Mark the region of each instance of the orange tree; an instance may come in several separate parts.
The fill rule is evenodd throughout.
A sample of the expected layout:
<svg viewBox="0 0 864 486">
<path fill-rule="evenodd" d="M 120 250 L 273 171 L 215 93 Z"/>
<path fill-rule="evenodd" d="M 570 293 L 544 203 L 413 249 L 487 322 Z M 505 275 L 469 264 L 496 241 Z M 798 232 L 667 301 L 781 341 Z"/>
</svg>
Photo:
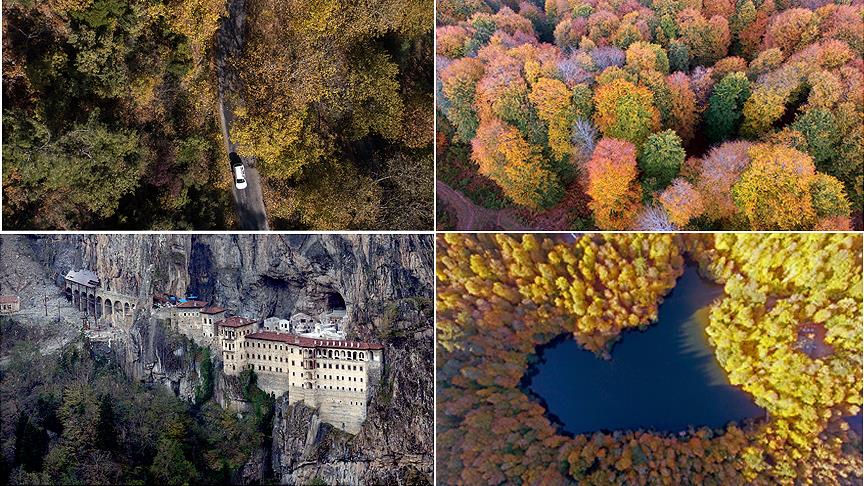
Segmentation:
<svg viewBox="0 0 864 486">
<path fill-rule="evenodd" d="M 639 203 L 642 192 L 637 177 L 637 168 L 634 145 L 627 141 L 605 138 L 598 142 L 591 159 L 587 162 L 588 180 L 587 194 L 592 198 L 589 205 L 594 213 L 595 222 L 599 228 L 611 230 L 630 229 L 638 215 Z"/>
</svg>

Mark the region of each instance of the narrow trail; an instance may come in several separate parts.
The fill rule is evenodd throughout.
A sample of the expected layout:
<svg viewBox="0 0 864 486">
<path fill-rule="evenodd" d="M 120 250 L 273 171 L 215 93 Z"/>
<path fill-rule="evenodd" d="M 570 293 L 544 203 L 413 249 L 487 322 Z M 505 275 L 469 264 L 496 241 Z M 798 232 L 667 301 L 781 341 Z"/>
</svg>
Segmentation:
<svg viewBox="0 0 864 486">
<path fill-rule="evenodd" d="M 436 183 L 436 195 L 446 208 L 454 214 L 456 221 L 456 230 L 463 231 L 504 230 L 519 231 L 530 231 L 530 228 L 518 221 L 508 209 L 498 210 L 483 208 L 470 201 L 466 197 L 443 182 L 439 180 Z"/>
</svg>

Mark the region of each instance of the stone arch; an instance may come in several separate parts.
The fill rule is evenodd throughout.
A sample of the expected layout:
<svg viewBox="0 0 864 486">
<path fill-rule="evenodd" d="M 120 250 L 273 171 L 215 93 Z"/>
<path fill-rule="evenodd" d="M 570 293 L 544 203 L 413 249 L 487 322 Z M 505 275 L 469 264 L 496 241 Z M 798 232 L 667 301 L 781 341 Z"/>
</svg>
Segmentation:
<svg viewBox="0 0 864 486">
<path fill-rule="evenodd" d="M 80 310 L 80 292 L 76 289 L 72 291 L 73 297 L 73 302 L 75 307 L 79 310 Z"/>
<path fill-rule="evenodd" d="M 124 311 L 123 315 L 126 316 L 130 316 L 131 314 L 130 305 L 127 301 L 125 304 L 124 302 Z"/>
<path fill-rule="evenodd" d="M 120 302 L 121 301 L 115 301 L 114 304 L 114 311 L 113 313 L 117 316 L 121 316 L 122 314 L 122 306 Z"/>
<path fill-rule="evenodd" d="M 87 311 L 88 315 L 92 315 L 95 316 L 96 314 L 96 301 L 95 294 L 89 293 L 87 295 Z"/>
<path fill-rule="evenodd" d="M 352 359 L 355 360 L 357 359 L 357 352 L 355 351 L 356 352 L 352 352 Z"/>
<path fill-rule="evenodd" d="M 113 305 L 111 300 L 107 298 L 104 300 L 105 310 L 104 314 L 113 317 Z"/>
<path fill-rule="evenodd" d="M 103 314 L 103 304 L 104 306 L 103 300 L 101 296 L 97 296 L 96 298 L 95 313 L 95 317 L 97 318 L 101 318 Z"/>
</svg>

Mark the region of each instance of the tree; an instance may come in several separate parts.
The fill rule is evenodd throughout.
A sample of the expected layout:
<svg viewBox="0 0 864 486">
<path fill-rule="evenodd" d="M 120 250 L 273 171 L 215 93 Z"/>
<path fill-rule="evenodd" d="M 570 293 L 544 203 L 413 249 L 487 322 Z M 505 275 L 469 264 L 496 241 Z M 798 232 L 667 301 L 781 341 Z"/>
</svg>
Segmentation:
<svg viewBox="0 0 864 486">
<path fill-rule="evenodd" d="M 685 152 L 682 146 L 680 137 L 672 130 L 666 130 L 649 136 L 639 155 L 639 166 L 643 176 L 643 184 L 646 190 L 652 192 L 666 187 L 678 173 L 685 158 Z"/>
<path fill-rule="evenodd" d="M 202 350 L 202 355 L 200 361 L 200 384 L 195 387 L 195 403 L 200 405 L 208 400 L 212 397 L 214 385 L 214 374 L 213 366 L 210 355 L 210 349 L 206 347 Z"/>
<path fill-rule="evenodd" d="M 561 81 L 547 78 L 541 78 L 533 84 L 529 98 L 536 108 L 539 117 L 547 125 L 548 143 L 553 155 L 560 160 L 568 160 L 572 149 L 570 139 L 572 126 L 575 120 L 576 114 L 571 97 L 571 91 Z"/>
<path fill-rule="evenodd" d="M 115 424 L 112 404 L 110 395 L 106 393 L 100 396 L 97 424 L 96 433 L 96 447 L 108 451 L 114 451 L 117 447 L 117 432 L 115 428 Z"/>
<path fill-rule="evenodd" d="M 472 158 L 479 164 L 479 172 L 495 181 L 503 190 L 505 194 L 515 202 L 532 208 L 549 207 L 559 200 L 564 192 L 556 175 L 544 167 L 542 155 L 535 147 L 528 143 L 516 129 L 495 119 L 481 124 L 476 137 L 472 142 Z"/>
<path fill-rule="evenodd" d="M 453 59 L 458 59 L 466 56 L 466 44 L 473 34 L 473 30 L 469 26 L 459 25 L 445 25 L 437 28 L 435 33 L 437 44 L 437 54 L 443 56 Z"/>
<path fill-rule="evenodd" d="M 679 230 L 679 227 L 673 224 L 668 213 L 664 208 L 653 205 L 648 205 L 643 208 L 636 222 L 634 230 L 643 231 L 675 232 Z"/>
<path fill-rule="evenodd" d="M 745 103 L 742 111 L 744 119 L 741 129 L 741 135 L 750 138 L 755 138 L 767 132 L 777 120 L 781 118 L 785 111 L 790 89 L 774 88 L 768 85 L 759 85 L 752 93 Z"/>
<path fill-rule="evenodd" d="M 807 229 L 813 225 L 816 215 L 810 198 L 810 182 L 816 170 L 812 160 L 809 156 L 794 149 L 780 145 L 758 144 L 749 149 L 751 161 L 750 166 L 743 172 L 739 181 L 732 186 L 732 195 L 735 203 L 754 230 L 796 230 Z"/>
<path fill-rule="evenodd" d="M 750 95 L 750 84 L 745 74 L 740 72 L 735 72 L 727 75 L 716 84 L 709 100 L 709 105 L 705 115 L 706 133 L 709 141 L 713 143 L 721 142 L 732 138 L 737 132 L 741 122 L 742 110 Z"/>
<path fill-rule="evenodd" d="M 164 436 L 157 443 L 156 455 L 150 468 L 150 474 L 159 482 L 163 484 L 170 484 L 187 485 L 195 483 L 198 475 L 194 464 L 186 458 L 182 443 L 178 439 L 170 437 Z"/>
<path fill-rule="evenodd" d="M 48 450 L 48 437 L 47 433 L 44 429 L 33 424 L 27 414 L 23 412 L 20 413 L 15 431 L 15 449 L 14 464 L 21 464 L 26 471 L 37 472 L 42 469 L 43 459 Z"/>
<path fill-rule="evenodd" d="M 709 66 L 727 55 L 731 38 L 727 20 L 719 15 L 706 20 L 700 12 L 691 8 L 681 10 L 677 17 L 677 21 L 682 42 L 687 45 L 692 67 L 700 65 Z"/>
<path fill-rule="evenodd" d="M 580 41 L 587 32 L 587 19 L 580 17 L 573 18 L 568 16 L 559 22 L 555 28 L 554 33 L 555 44 L 564 51 L 568 50 L 573 51 L 578 49 Z"/>
<path fill-rule="evenodd" d="M 791 8 L 779 13 L 772 17 L 767 29 L 764 42 L 766 48 L 779 48 L 788 56 L 796 50 L 798 46 L 806 40 L 813 40 L 807 39 L 808 27 L 813 18 L 813 11 L 803 8 Z"/>
<path fill-rule="evenodd" d="M 97 225 L 114 216 L 123 197 L 133 192 L 138 185 L 143 168 L 143 153 L 136 133 L 129 131 L 114 132 L 92 115 L 87 123 L 75 125 L 70 131 L 52 136 L 48 128 L 37 120 L 28 120 L 10 127 L 5 122 L 4 166 L 17 167 L 16 172 L 21 177 L 28 192 L 26 196 L 28 202 L 51 201 L 51 206 L 44 206 L 38 218 L 30 223 L 37 226 L 63 229 L 80 228 L 84 225 Z"/>
<path fill-rule="evenodd" d="M 660 72 L 665 75 L 669 73 L 670 63 L 665 50 L 659 45 L 640 41 L 632 44 L 627 48 L 626 55 L 626 64 L 627 68 L 635 73 L 651 70 Z"/>
<path fill-rule="evenodd" d="M 448 24 L 456 23 L 461 20 L 466 20 L 473 14 L 477 12 L 490 12 L 491 10 L 487 4 L 482 0 L 441 0 L 437 5 L 437 15 L 439 23 Z"/>
<path fill-rule="evenodd" d="M 334 230 L 338 228 L 371 228 L 381 223 L 382 205 L 382 189 L 367 175 L 362 173 L 351 164 L 339 163 L 319 163 L 305 171 L 295 187 L 282 187 L 272 183 L 271 188 L 277 196 L 283 194 L 287 196 L 278 206 L 281 210 L 279 214 L 271 216 L 297 220 L 304 227 Z M 272 196 L 265 193 L 265 199 Z M 321 194 L 329 196 L 322 199 Z"/>
<path fill-rule="evenodd" d="M 810 182 L 809 192 L 812 199 L 812 204 L 817 218 L 822 219 L 840 217 L 849 217 L 850 213 L 850 204 L 845 192 L 843 183 L 830 175 L 817 173 Z"/>
<path fill-rule="evenodd" d="M 700 194 L 689 182 L 681 178 L 676 178 L 668 188 L 660 195 L 658 199 L 669 215 L 669 220 L 674 224 L 680 227 L 686 226 L 690 220 L 701 215 L 704 210 L 703 202 Z"/>
<path fill-rule="evenodd" d="M 758 76 L 771 71 L 782 65 L 784 58 L 783 52 L 778 48 L 772 48 L 759 52 L 755 59 L 750 62 L 748 73 L 753 76 Z"/>
<path fill-rule="evenodd" d="M 659 129 L 660 115 L 653 102 L 653 96 L 650 90 L 622 79 L 617 79 L 599 87 L 596 91 L 594 99 L 595 103 L 594 121 L 599 130 L 606 137 L 629 141 L 639 148 L 651 133 Z"/>
<path fill-rule="evenodd" d="M 641 194 L 641 188 L 637 180 L 636 151 L 632 143 L 626 141 L 603 137 L 597 145 L 591 159 L 587 162 L 588 178 L 588 186 L 587 193 L 591 199 L 589 205 L 594 213 L 595 221 L 599 228 L 606 230 L 621 230 L 630 228 L 638 216 Z"/>
<path fill-rule="evenodd" d="M 686 72 L 689 70 L 690 58 L 689 48 L 687 44 L 676 39 L 669 43 L 668 51 L 668 55 L 670 66 L 670 71 L 677 72 L 677 71 Z"/>
<path fill-rule="evenodd" d="M 817 168 L 821 170 L 828 170 L 831 162 L 837 155 L 837 150 L 841 141 L 842 134 L 832 113 L 823 109 L 813 109 L 799 115 L 791 126 L 795 130 L 799 131 L 805 138 L 807 142 L 807 151 L 813 158 Z"/>
<path fill-rule="evenodd" d="M 685 145 L 694 137 L 694 129 L 697 124 L 699 119 L 698 110 L 696 104 L 695 95 L 691 87 L 689 78 L 683 72 L 677 72 L 670 75 L 666 78 L 670 97 L 670 120 L 667 128 L 674 129 Z"/>
</svg>

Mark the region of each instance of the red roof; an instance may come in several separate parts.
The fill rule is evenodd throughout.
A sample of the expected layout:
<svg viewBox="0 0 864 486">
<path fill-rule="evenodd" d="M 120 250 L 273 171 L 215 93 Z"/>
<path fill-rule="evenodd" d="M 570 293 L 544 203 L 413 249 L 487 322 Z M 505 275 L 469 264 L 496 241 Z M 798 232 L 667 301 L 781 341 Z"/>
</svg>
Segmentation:
<svg viewBox="0 0 864 486">
<path fill-rule="evenodd" d="M 19 302 L 19 296 L 5 295 L 4 296 L 0 296 L 0 303 L 4 304 L 15 303 Z"/>
<path fill-rule="evenodd" d="M 257 339 L 269 341 L 278 341 L 303 347 L 316 348 L 320 347 L 348 349 L 369 350 L 378 350 L 383 349 L 383 345 L 375 343 L 339 340 L 331 340 L 305 337 L 287 333 L 281 333 L 269 331 L 262 331 L 247 335 L 245 339 Z"/>
<path fill-rule="evenodd" d="M 189 300 L 191 301 L 184 302 L 177 305 L 178 308 L 202 308 L 206 307 L 208 303 L 204 301 L 194 300 Z"/>
<path fill-rule="evenodd" d="M 237 316 L 232 317 L 228 318 L 223 321 L 219 322 L 219 326 L 224 327 L 234 328 L 241 327 L 251 324 L 255 323 L 256 321 L 249 319 Z"/>
<path fill-rule="evenodd" d="M 217 314 L 225 311 L 227 309 L 215 306 L 211 306 L 213 307 L 207 307 L 201 310 L 202 313 L 207 314 Z"/>
</svg>

